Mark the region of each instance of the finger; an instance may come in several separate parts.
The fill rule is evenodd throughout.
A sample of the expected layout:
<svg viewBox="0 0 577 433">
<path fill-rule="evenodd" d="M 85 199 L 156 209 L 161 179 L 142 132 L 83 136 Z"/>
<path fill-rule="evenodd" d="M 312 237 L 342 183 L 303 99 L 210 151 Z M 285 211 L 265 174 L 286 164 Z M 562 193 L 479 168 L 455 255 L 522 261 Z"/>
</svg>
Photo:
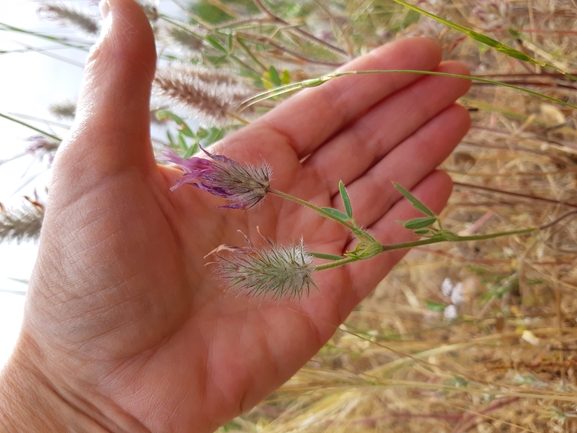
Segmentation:
<svg viewBox="0 0 577 433">
<path fill-rule="evenodd" d="M 235 136 L 235 143 L 228 143 L 230 148 L 260 145 L 263 132 L 269 137 L 268 142 L 289 145 L 300 159 L 317 148 L 344 126 L 363 113 L 380 100 L 395 92 L 419 78 L 416 74 L 391 73 L 341 77 L 332 80 L 318 87 L 305 90 L 292 97 Z M 377 69 L 406 69 L 433 70 L 441 61 L 441 52 L 439 46 L 431 40 L 424 38 L 411 38 L 390 43 L 344 66 L 341 71 Z"/>
<path fill-rule="evenodd" d="M 444 110 L 458 98 L 468 91 L 470 84 L 469 80 L 435 76 L 426 76 L 391 96 L 374 107 L 332 140 L 309 157 L 304 164 L 307 170 L 313 170 L 318 177 L 323 180 L 332 193 L 336 192 L 339 179 L 348 185 L 374 165 L 394 148 L 440 112 Z M 448 62 L 439 66 L 436 71 L 466 75 L 468 71 L 464 65 L 456 62 Z"/>
<path fill-rule="evenodd" d="M 353 290 L 357 296 L 352 301 L 355 305 L 369 293 L 382 278 L 387 275 L 409 250 L 404 249 L 385 252 L 371 259 L 351 264 L 349 270 L 350 280 L 354 282 Z M 423 216 L 423 214 L 416 210 L 408 200 L 402 198 L 384 216 L 369 228 L 369 232 L 378 240 L 385 245 L 391 245 L 414 241 L 416 238 L 413 232 L 402 227 L 397 221 L 406 221 L 413 218 Z M 435 171 L 412 189 L 411 193 L 437 214 L 444 208 L 449 198 L 452 188 L 452 181 L 445 172 Z"/>
<path fill-rule="evenodd" d="M 410 190 L 437 167 L 450 153 L 468 131 L 470 124 L 470 117 L 468 112 L 464 107 L 457 105 L 452 105 L 422 127 L 398 146 L 391 151 L 363 176 L 348 185 L 347 189 L 351 198 L 357 222 L 364 226 L 369 226 L 379 219 L 402 197 L 393 185 L 393 181 Z M 335 195 L 333 202 L 336 207 L 342 207 L 339 197 Z"/>
<path fill-rule="evenodd" d="M 146 167 L 151 168 L 154 163 L 149 134 L 149 104 L 151 83 L 154 76 L 156 57 L 153 34 L 147 19 L 142 10 L 134 0 L 106 0 L 108 12 L 104 22 L 101 36 L 89 54 L 79 100 L 76 122 L 55 162 L 55 167 L 61 178 L 69 184 L 71 176 L 79 186 L 96 181 L 103 176 L 128 166 Z"/>
</svg>

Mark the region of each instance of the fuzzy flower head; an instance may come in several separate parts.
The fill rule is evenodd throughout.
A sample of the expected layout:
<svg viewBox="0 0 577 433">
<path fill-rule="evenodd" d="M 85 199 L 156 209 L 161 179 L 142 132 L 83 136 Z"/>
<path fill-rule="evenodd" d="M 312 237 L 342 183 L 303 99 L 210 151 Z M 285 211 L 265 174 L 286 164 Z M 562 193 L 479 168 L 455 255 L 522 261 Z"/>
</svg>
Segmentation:
<svg viewBox="0 0 577 433">
<path fill-rule="evenodd" d="M 311 286 L 316 287 L 312 277 L 314 271 L 313 256 L 306 251 L 302 238 L 299 243 L 286 246 L 277 245 L 269 239 L 265 238 L 269 246 L 257 250 L 245 235 L 248 246 L 244 248 L 225 245 L 220 246 L 208 254 L 216 256 L 217 275 L 231 293 L 253 297 L 271 295 L 272 299 L 278 300 L 282 299 L 301 298 L 303 294 L 309 295 Z"/>
<path fill-rule="evenodd" d="M 240 105 L 252 92 L 234 75 L 226 71 L 207 68 L 195 65 L 186 65 L 175 63 L 157 70 L 152 92 L 171 107 L 175 105 L 197 117 L 204 125 L 221 126 L 226 125 L 228 120 L 238 114 Z"/>
<path fill-rule="evenodd" d="M 194 157 L 188 159 L 180 158 L 172 149 L 167 148 L 164 153 L 164 160 L 172 162 L 181 167 L 184 171 L 179 182 L 170 189 L 173 190 L 185 184 L 189 184 L 197 187 L 214 195 L 222 197 L 235 203 L 221 207 L 235 209 L 248 209 L 254 206 L 265 197 L 270 188 L 271 168 L 265 163 L 257 167 L 241 164 L 222 155 L 215 155 L 201 148 L 210 159 Z"/>
<path fill-rule="evenodd" d="M 97 21 L 88 14 L 62 4 L 49 2 L 40 5 L 38 11 L 40 14 L 48 19 L 58 21 L 65 25 L 70 25 L 79 29 L 90 35 L 98 35 L 100 29 Z"/>
</svg>

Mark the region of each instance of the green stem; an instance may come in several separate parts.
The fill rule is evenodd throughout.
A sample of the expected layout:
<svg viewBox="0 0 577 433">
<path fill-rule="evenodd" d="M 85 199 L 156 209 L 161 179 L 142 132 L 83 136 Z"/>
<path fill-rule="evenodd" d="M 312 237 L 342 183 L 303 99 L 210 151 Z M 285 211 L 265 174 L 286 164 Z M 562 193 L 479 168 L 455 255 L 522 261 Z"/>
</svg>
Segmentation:
<svg viewBox="0 0 577 433">
<path fill-rule="evenodd" d="M 26 127 L 42 134 L 47 137 L 51 138 L 59 142 L 61 142 L 60 138 L 47 132 L 33 126 L 29 124 L 2 113 L 0 113 L 0 117 L 22 125 Z"/>
<path fill-rule="evenodd" d="M 448 240 L 445 238 L 434 238 L 424 239 L 417 241 L 403 243 L 390 245 L 382 245 L 383 252 L 395 250 L 404 249 L 431 244 L 443 242 L 464 242 L 469 241 L 482 240 L 519 234 L 525 234 L 541 230 L 538 228 L 531 228 L 520 230 L 507 232 L 503 232 L 485 235 L 473 236 L 460 236 L 456 239 L 452 240 Z M 337 260 L 315 267 L 315 271 L 319 271 L 341 266 L 364 259 L 357 257 L 348 257 L 343 259 Z"/>
<path fill-rule="evenodd" d="M 316 271 L 320 271 L 344 265 L 360 260 L 360 259 L 356 258 L 348 257 L 340 260 L 336 260 L 322 265 L 317 266 L 313 269 Z"/>
<path fill-rule="evenodd" d="M 475 236 L 459 236 L 458 242 L 476 240 L 483 240 L 500 237 L 514 235 L 523 234 L 527 234 L 535 231 L 539 231 L 541 228 L 531 228 L 527 229 L 520 230 L 507 232 L 502 232 L 491 234 Z"/>
<path fill-rule="evenodd" d="M 431 71 L 409 70 L 371 70 L 349 71 L 330 74 L 322 77 L 305 80 L 300 82 L 278 87 L 269 91 L 261 93 L 243 102 L 242 106 L 246 108 L 251 105 L 271 97 L 309 87 L 315 87 L 320 85 L 335 78 L 351 75 L 360 75 L 380 73 L 409 73 L 427 75 L 433 75 L 447 77 L 466 79 L 476 82 L 487 83 L 513 89 L 575 109 L 577 109 L 577 106 L 550 96 L 525 88 L 502 82 L 479 77 Z"/>
<path fill-rule="evenodd" d="M 436 243 L 445 242 L 461 242 L 483 240 L 512 235 L 527 234 L 541 229 L 539 227 L 519 230 L 474 236 L 463 236 L 453 235 L 457 238 L 451 239 L 443 236 L 439 236 L 434 238 L 427 238 L 416 241 L 390 245 L 386 245 L 380 244 L 381 252 L 404 249 Z M 346 227 L 356 234 L 361 232 L 359 228 L 352 224 L 339 219 L 323 209 L 307 201 L 278 190 L 270 189 L 269 193 L 273 194 L 311 209 L 327 218 L 335 221 Z M 329 262 L 315 267 L 315 271 L 319 271 L 334 268 L 361 260 L 365 259 L 358 256 L 353 257 L 347 257 Z M 372 258 L 374 255 L 365 258 Z"/>
<path fill-rule="evenodd" d="M 246 45 L 239 36 L 235 36 L 235 38 L 239 45 L 253 60 L 262 70 L 266 72 L 268 70 L 266 66 L 261 62 L 259 60 Z"/>
<path fill-rule="evenodd" d="M 88 51 L 90 44 L 86 45 L 79 44 L 75 44 L 67 41 L 62 38 L 54 36 L 44 34 L 12 26 L 4 23 L 0 23 L 0 31 L 5 30 L 12 32 L 22 33 L 24 34 L 33 36 L 60 44 L 67 47 L 78 49 L 84 51 Z"/>
<path fill-rule="evenodd" d="M 323 216 L 327 218 L 335 221 L 346 227 L 352 231 L 357 233 L 358 228 L 352 224 L 341 220 L 335 217 L 321 208 L 307 201 L 283 192 L 278 190 L 270 189 L 268 192 L 283 198 L 294 202 L 307 207 L 315 211 Z"/>
</svg>

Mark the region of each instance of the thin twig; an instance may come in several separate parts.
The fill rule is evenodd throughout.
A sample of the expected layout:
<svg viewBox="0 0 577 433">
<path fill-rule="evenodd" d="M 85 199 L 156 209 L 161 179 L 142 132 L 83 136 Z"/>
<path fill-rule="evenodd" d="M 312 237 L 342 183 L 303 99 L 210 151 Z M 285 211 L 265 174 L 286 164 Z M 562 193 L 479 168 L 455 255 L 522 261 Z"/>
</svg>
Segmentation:
<svg viewBox="0 0 577 433">
<path fill-rule="evenodd" d="M 454 182 L 454 185 L 466 188 L 475 189 L 496 193 L 508 195 L 525 198 L 531 200 L 541 201 L 553 204 L 562 205 L 574 208 L 577 208 L 577 204 L 570 203 L 563 201 L 525 194 L 509 191 L 486 187 L 482 186 L 458 182 Z"/>
<path fill-rule="evenodd" d="M 287 26 L 300 35 L 317 43 L 326 47 L 331 50 L 348 57 L 347 52 L 338 47 L 335 46 L 301 29 L 301 28 L 292 26 L 291 24 L 272 13 L 262 2 L 261 0 L 254 0 L 258 8 L 267 16 L 274 22 Z"/>
</svg>

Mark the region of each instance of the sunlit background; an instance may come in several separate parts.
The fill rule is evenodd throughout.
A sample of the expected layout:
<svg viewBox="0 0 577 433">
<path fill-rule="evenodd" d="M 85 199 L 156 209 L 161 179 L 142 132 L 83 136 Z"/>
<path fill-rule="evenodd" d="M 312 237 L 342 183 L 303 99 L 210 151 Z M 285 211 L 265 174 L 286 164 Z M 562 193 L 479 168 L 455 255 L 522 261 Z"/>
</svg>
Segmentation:
<svg viewBox="0 0 577 433">
<path fill-rule="evenodd" d="M 0 35 L 0 112 L 25 121 L 43 130 L 60 135 L 65 130 L 56 123 L 57 119 L 47 114 L 49 104 L 66 100 L 76 100 L 81 79 L 86 52 L 80 50 L 65 48 L 57 44 L 29 34 L 3 30 Z M 27 139 L 39 134 L 27 128 L 0 117 L 1 142 L 0 154 L 0 202 L 6 207 L 21 207 L 23 195 L 33 197 L 36 193 L 42 201 L 46 194 L 46 189 L 49 173 L 47 161 L 25 154 Z M 37 242 L 25 242 L 20 244 L 0 242 L 0 366 L 8 358 L 19 332 L 28 280 L 36 258 Z M 48 35 L 68 36 L 78 41 L 78 35 L 54 22 L 41 18 L 37 11 L 40 2 L 21 0 L 0 0 L 0 22 L 21 29 Z M 90 0 L 79 0 L 65 3 L 76 5 L 80 8 L 86 8 L 97 17 L 99 12 Z"/>
</svg>

